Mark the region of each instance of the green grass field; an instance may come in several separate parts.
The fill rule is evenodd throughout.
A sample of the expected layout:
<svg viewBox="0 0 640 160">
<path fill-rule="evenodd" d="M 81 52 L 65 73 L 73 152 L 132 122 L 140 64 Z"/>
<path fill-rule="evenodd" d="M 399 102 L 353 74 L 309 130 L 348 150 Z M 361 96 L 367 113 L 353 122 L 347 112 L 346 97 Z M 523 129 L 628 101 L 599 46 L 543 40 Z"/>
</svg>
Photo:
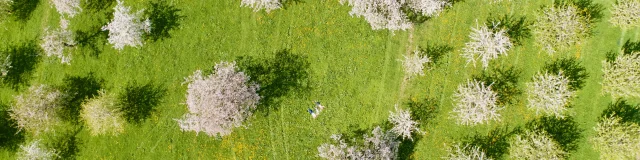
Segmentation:
<svg viewBox="0 0 640 160">
<path fill-rule="evenodd" d="M 452 96 L 458 85 L 482 71 L 480 66 L 467 65 L 460 54 L 476 19 L 482 24 L 491 13 L 525 16 L 530 20 L 534 19 L 538 8 L 553 1 L 523 0 L 490 4 L 482 0 L 467 0 L 457 4 L 437 17 L 414 27 L 413 31 L 397 31 L 393 33 L 385 30 L 373 31 L 366 20 L 349 16 L 350 7 L 340 4 L 338 0 L 321 1 L 307 0 L 267 13 L 240 6 L 240 0 L 190 0 L 172 2 L 185 17 L 179 21 L 181 26 L 171 31 L 171 37 L 160 41 L 147 41 L 144 46 L 137 48 L 128 47 L 121 51 L 115 50 L 103 40 L 98 40 L 96 52 L 89 47 L 76 47 L 72 50 L 73 59 L 70 65 L 59 64 L 59 59 L 45 56 L 37 65 L 28 81 L 16 90 L 8 86 L 0 87 L 0 102 L 6 105 L 10 104 L 14 96 L 22 92 L 31 84 L 61 85 L 65 76 L 84 76 L 90 73 L 105 80 L 104 87 L 108 92 L 119 93 L 131 82 L 154 82 L 167 88 L 168 92 L 152 116 L 140 125 L 128 124 L 124 133 L 117 136 L 91 136 L 85 128 L 77 134 L 79 150 L 77 159 L 317 159 L 317 146 L 330 140 L 331 134 L 348 132 L 349 125 L 367 129 L 384 121 L 396 104 L 402 104 L 408 100 L 429 97 L 439 100 L 438 114 L 426 128 L 426 135 L 418 141 L 412 157 L 416 159 L 438 159 L 446 155 L 446 146 L 475 133 L 484 134 L 499 126 L 516 127 L 536 118 L 536 114 L 526 108 L 526 95 L 521 95 L 518 102 L 501 111 L 502 122 L 472 127 L 458 125 L 450 117 L 453 105 Z M 180 83 L 197 69 L 208 69 L 218 62 L 235 60 L 237 56 L 273 57 L 276 52 L 287 48 L 292 53 L 306 56 L 310 64 L 309 86 L 311 90 L 304 93 L 292 92 L 276 99 L 276 103 L 246 121 L 246 127 L 235 128 L 233 133 L 220 139 L 192 132 L 181 132 L 175 120 L 187 112 L 185 102 L 186 86 Z M 594 28 L 595 34 L 569 51 L 550 56 L 535 46 L 532 38 L 525 40 L 523 45 L 513 48 L 507 55 L 492 61 L 491 66 L 519 66 L 523 71 L 519 80 L 521 89 L 541 69 L 544 63 L 560 57 L 577 57 L 587 69 L 589 75 L 584 88 L 578 91 L 570 112 L 584 131 L 577 151 L 571 154 L 570 159 L 598 159 L 599 153 L 593 150 L 587 138 L 594 135 L 593 127 L 611 99 L 601 92 L 602 64 L 606 52 L 621 48 L 620 39 L 637 40 L 639 31 L 634 29 L 622 34 L 621 28 L 612 27 L 608 21 L 612 0 L 594 0 L 605 7 L 604 17 Z M 57 27 L 60 16 L 47 1 L 40 1 L 28 20 L 24 21 L 11 20 L 3 22 L 0 28 L 0 48 L 4 49 L 33 41 L 38 42 L 46 26 Z M 413 78 L 405 82 L 401 59 L 406 53 L 430 43 L 451 45 L 455 50 L 445 55 L 442 64 L 426 72 L 425 76 Z M 113 4 L 104 10 L 94 11 L 87 9 L 70 20 L 72 31 L 94 31 L 109 21 L 107 12 L 112 11 Z M 313 100 L 320 100 L 327 108 L 317 119 L 312 119 L 305 110 L 312 105 Z M 144 8 L 149 0 L 127 0 L 125 4 L 133 6 L 135 10 Z M 14 159 L 15 151 L 4 149 L 0 151 L 0 159 Z M 51 135 L 64 134 L 65 130 L 60 129 Z"/>
</svg>

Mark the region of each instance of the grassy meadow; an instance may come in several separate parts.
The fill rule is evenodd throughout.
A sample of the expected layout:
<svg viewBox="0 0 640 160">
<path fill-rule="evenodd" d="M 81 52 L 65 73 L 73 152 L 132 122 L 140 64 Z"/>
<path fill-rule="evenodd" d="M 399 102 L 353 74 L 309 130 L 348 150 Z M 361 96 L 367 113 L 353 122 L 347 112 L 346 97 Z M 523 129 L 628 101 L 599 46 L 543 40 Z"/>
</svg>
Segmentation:
<svg viewBox="0 0 640 160">
<path fill-rule="evenodd" d="M 70 65 L 61 64 L 58 58 L 42 56 L 16 85 L 3 85 L 0 89 L 0 103 L 5 111 L 12 102 L 14 96 L 25 91 L 29 85 L 42 84 L 53 86 L 63 85 L 65 77 L 92 75 L 103 80 L 102 88 L 111 93 L 121 93 L 129 83 L 153 83 L 168 90 L 152 115 L 140 124 L 126 124 L 124 133 L 117 136 L 92 136 L 78 125 L 66 125 L 49 134 L 36 137 L 26 135 L 24 142 L 41 138 L 45 143 L 71 134 L 77 147 L 75 154 L 78 159 L 317 159 L 317 146 L 329 142 L 331 134 L 348 132 L 350 128 L 370 128 L 385 121 L 396 104 L 402 107 L 408 101 L 429 97 L 438 101 L 437 114 L 424 129 L 427 133 L 417 141 L 411 157 L 418 159 L 439 159 L 446 155 L 446 146 L 476 134 L 485 134 L 497 127 L 507 126 L 511 128 L 521 126 L 537 117 L 535 112 L 526 108 L 526 94 L 518 96 L 518 102 L 507 106 L 501 112 L 503 121 L 472 127 L 458 125 L 450 116 L 453 106 L 452 96 L 458 86 L 482 71 L 481 65 L 467 64 L 460 54 L 476 21 L 483 24 L 491 14 L 524 16 L 533 21 L 541 5 L 550 5 L 552 1 L 516 0 L 490 4 L 485 0 L 467 0 L 457 3 L 437 17 L 415 26 L 409 31 L 373 30 L 364 19 L 349 16 L 350 6 L 340 4 L 338 0 L 304 0 L 270 12 L 255 12 L 250 8 L 240 6 L 240 0 L 205 0 L 167 1 L 180 10 L 179 26 L 170 32 L 171 37 L 156 41 L 147 40 L 140 48 L 127 47 L 121 51 L 113 49 L 98 30 L 110 20 L 115 1 L 105 0 L 83 0 L 83 12 L 70 20 L 70 29 L 76 33 L 86 33 L 86 42 L 69 49 L 73 57 Z M 207 70 L 220 61 L 232 61 L 242 57 L 277 59 L 276 53 L 285 50 L 300 56 L 299 60 L 309 62 L 309 76 L 301 80 L 308 89 L 287 91 L 270 98 L 268 105 L 261 105 L 256 113 L 245 122 L 246 126 L 235 129 L 230 135 L 217 139 L 203 133 L 181 132 L 176 121 L 187 112 L 184 79 L 198 69 Z M 533 38 L 525 39 L 522 45 L 514 47 L 507 55 L 491 61 L 491 66 L 514 66 L 522 70 L 518 86 L 523 89 L 544 63 L 562 57 L 577 57 L 586 68 L 589 75 L 583 88 L 572 101 L 573 107 L 569 111 L 583 131 L 577 151 L 572 153 L 569 159 L 598 159 L 599 153 L 593 150 L 587 139 L 593 136 L 598 117 L 612 100 L 601 92 L 602 64 L 606 52 L 619 49 L 622 45 L 621 40 L 638 40 L 638 29 L 632 29 L 625 32 L 607 22 L 613 0 L 593 0 L 605 7 L 603 20 L 595 24 L 593 36 L 567 51 L 550 56 L 535 45 Z M 0 24 L 0 50 L 31 44 L 38 45 L 46 27 L 57 28 L 60 16 L 47 0 L 29 0 L 35 7 L 26 19 L 10 19 Z M 445 55 L 441 63 L 421 76 L 405 80 L 402 64 L 403 55 L 428 44 L 439 44 L 453 46 L 453 51 Z M 314 99 L 322 102 L 326 109 L 317 119 L 312 119 L 306 110 L 312 107 Z M 149 0 L 126 0 L 125 4 L 136 10 L 147 8 Z M 0 159 L 15 159 L 15 149 L 0 149 Z"/>
</svg>

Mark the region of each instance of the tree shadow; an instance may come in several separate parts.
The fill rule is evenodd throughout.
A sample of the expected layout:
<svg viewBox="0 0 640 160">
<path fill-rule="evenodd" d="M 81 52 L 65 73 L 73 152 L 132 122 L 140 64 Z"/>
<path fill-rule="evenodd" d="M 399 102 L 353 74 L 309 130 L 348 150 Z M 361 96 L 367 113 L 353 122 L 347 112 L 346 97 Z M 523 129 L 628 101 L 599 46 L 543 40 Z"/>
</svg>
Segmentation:
<svg viewBox="0 0 640 160">
<path fill-rule="evenodd" d="M 409 21 L 415 24 L 420 24 L 425 22 L 431 19 L 433 17 L 429 16 L 425 16 L 419 11 L 417 11 L 411 8 L 407 5 L 403 5 L 400 9 L 406 16 Z"/>
<path fill-rule="evenodd" d="M 3 54 L 7 54 L 10 56 L 11 66 L 8 70 L 7 75 L 2 79 L 4 85 L 7 85 L 17 90 L 20 85 L 27 84 L 31 78 L 32 72 L 40 61 L 40 48 L 32 41 L 25 43 L 18 46 L 13 46 L 9 49 L 3 52 Z"/>
<path fill-rule="evenodd" d="M 600 117 L 601 120 L 605 118 L 611 117 L 614 116 L 621 118 L 621 122 L 624 123 L 630 122 L 633 123 L 640 125 L 640 105 L 633 105 L 629 104 L 624 100 L 619 99 L 616 102 L 609 104 L 608 108 L 604 110 Z"/>
<path fill-rule="evenodd" d="M 53 137 L 51 137 L 55 140 L 51 143 L 47 144 L 49 148 L 53 148 L 57 152 L 57 156 L 59 156 L 54 159 L 58 159 L 71 160 L 76 159 L 76 155 L 80 150 L 80 146 L 82 143 L 78 137 L 77 138 L 78 133 L 82 130 L 82 127 L 78 127 L 77 129 L 74 129 L 74 131 L 61 134 L 57 135 L 53 135 Z"/>
<path fill-rule="evenodd" d="M 95 12 L 97 12 L 110 8 L 116 0 L 86 0 L 88 1 L 84 1 L 84 7 L 82 8 L 85 8 L 90 11 Z"/>
<path fill-rule="evenodd" d="M 25 21 L 29 20 L 32 13 L 36 8 L 39 3 L 40 0 L 14 0 L 10 8 L 12 15 L 14 15 L 16 19 L 21 21 Z"/>
<path fill-rule="evenodd" d="M 75 36 L 74 38 L 78 45 L 79 46 L 80 46 L 83 51 L 83 53 L 87 53 L 95 57 L 99 57 L 99 56 L 104 48 L 104 45 L 101 44 L 107 44 L 108 32 L 106 31 L 102 31 L 98 25 L 97 27 L 93 27 L 88 31 L 75 31 Z"/>
<path fill-rule="evenodd" d="M 98 91 L 102 88 L 104 81 L 105 80 L 97 78 L 90 72 L 87 76 L 69 76 L 65 77 L 63 81 L 63 85 L 59 87 L 61 92 L 63 93 L 62 105 L 63 107 L 60 111 L 63 119 L 70 121 L 74 123 L 79 123 L 79 116 L 81 108 L 82 103 L 87 99 L 93 98 L 94 96 L 98 95 Z"/>
<path fill-rule="evenodd" d="M 630 55 L 635 52 L 640 52 L 640 42 L 631 42 L 631 40 L 627 40 L 622 47 L 623 56 L 624 55 Z M 614 54 L 616 54 L 615 52 Z M 615 60 L 615 57 L 614 58 Z"/>
<path fill-rule="evenodd" d="M 419 47 L 418 49 L 422 55 L 419 56 L 424 56 L 424 55 L 428 56 L 431 61 L 431 63 L 429 63 L 430 67 L 434 67 L 441 63 L 443 56 L 448 53 L 452 51 L 453 51 L 453 47 L 452 47 L 448 45 L 432 44 L 431 43 L 426 45 L 426 47 Z"/>
<path fill-rule="evenodd" d="M 416 146 L 419 140 L 423 138 L 424 137 L 420 134 L 412 133 L 412 136 L 413 140 L 409 139 L 403 139 L 399 142 L 401 142 L 398 148 L 398 159 L 401 160 L 412 160 L 417 158 L 413 157 L 413 154 L 415 151 Z"/>
<path fill-rule="evenodd" d="M 556 74 L 562 71 L 563 76 L 566 76 L 569 80 L 569 88 L 575 91 L 580 89 L 584 87 L 585 79 L 589 77 L 585 67 L 581 65 L 577 59 L 572 57 L 573 58 L 561 58 L 545 64 L 544 69 L 547 72 L 551 74 Z"/>
<path fill-rule="evenodd" d="M 153 41 L 162 40 L 166 38 L 171 38 L 169 31 L 179 26 L 180 25 L 178 21 L 185 17 L 178 14 L 181 10 L 169 4 L 164 0 L 159 0 L 155 2 L 149 2 L 148 7 L 147 5 L 148 10 L 145 10 L 145 14 L 151 22 L 151 32 L 146 36 Z"/>
<path fill-rule="evenodd" d="M 296 5 L 300 3 L 306 3 L 302 0 L 282 0 L 281 2 L 283 9 L 287 9 L 293 5 Z"/>
<path fill-rule="evenodd" d="M 523 40 L 532 37 L 530 26 L 534 23 L 530 21 L 527 21 L 526 17 L 522 16 L 511 16 L 507 14 L 505 16 L 499 17 L 490 16 L 487 20 L 487 24 L 492 24 L 493 30 L 500 29 L 504 29 L 513 43 L 516 45 L 522 45 Z"/>
<path fill-rule="evenodd" d="M 163 97 L 166 95 L 167 89 L 160 85 L 157 85 L 152 82 L 143 85 L 139 85 L 134 81 L 133 83 L 129 83 L 125 88 L 124 92 L 118 96 L 118 105 L 123 114 L 124 118 L 131 123 L 139 124 L 151 116 L 152 113 L 155 112 L 157 105 L 159 105 Z"/>
<path fill-rule="evenodd" d="M 520 76 L 521 70 L 514 67 L 509 67 L 507 68 L 493 68 L 491 72 L 487 71 L 483 71 L 480 75 L 474 75 L 473 79 L 483 82 L 488 85 L 491 84 L 491 89 L 497 93 L 497 103 L 500 105 L 504 105 L 517 103 L 517 97 L 522 94 L 522 90 L 518 86 L 518 80 Z"/>
<path fill-rule="evenodd" d="M 552 139 L 554 139 L 567 154 L 566 157 L 573 151 L 577 150 L 579 141 L 582 137 L 581 132 L 584 130 L 579 128 L 578 123 L 574 121 L 573 117 L 566 117 L 562 119 L 551 116 L 547 116 L 545 117 L 541 117 L 535 120 L 530 121 L 526 124 L 526 128 L 531 131 L 544 131 L 549 134 Z"/>
<path fill-rule="evenodd" d="M 310 64 L 306 56 L 291 53 L 287 50 L 282 50 L 275 53 L 273 57 L 260 59 L 251 57 L 239 57 L 236 59 L 239 69 L 249 76 L 251 80 L 257 82 L 260 86 L 258 93 L 262 98 L 258 108 L 258 110 L 262 110 L 262 113 L 268 114 L 270 109 L 276 110 L 279 103 L 278 98 L 294 93 L 297 95 L 303 95 L 309 92 L 311 88 L 309 85 L 309 68 Z"/>
<path fill-rule="evenodd" d="M 478 146 L 489 158 L 496 159 L 501 159 L 507 153 L 510 146 L 509 141 L 512 136 L 520 132 L 520 129 L 518 128 L 511 130 L 510 131 L 508 126 L 503 127 L 498 127 L 493 129 L 486 135 L 482 135 L 477 133 L 473 136 L 466 137 L 464 142 L 463 140 L 463 145 Z"/>
<path fill-rule="evenodd" d="M 410 110 L 412 119 L 413 119 L 418 122 L 418 127 L 422 128 L 426 127 L 427 124 L 429 124 L 431 119 L 435 118 L 439 111 L 439 106 L 436 99 L 430 98 L 423 98 L 425 99 L 415 100 L 409 100 L 406 104 Z"/>
<path fill-rule="evenodd" d="M 18 149 L 18 144 L 20 144 L 25 141 L 25 137 L 24 132 L 20 132 L 20 131 L 17 127 L 17 122 L 10 117 L 9 111 L 5 110 L 6 109 L 10 107 L 4 104 L 0 104 L 0 148 L 9 150 L 14 151 Z"/>
</svg>

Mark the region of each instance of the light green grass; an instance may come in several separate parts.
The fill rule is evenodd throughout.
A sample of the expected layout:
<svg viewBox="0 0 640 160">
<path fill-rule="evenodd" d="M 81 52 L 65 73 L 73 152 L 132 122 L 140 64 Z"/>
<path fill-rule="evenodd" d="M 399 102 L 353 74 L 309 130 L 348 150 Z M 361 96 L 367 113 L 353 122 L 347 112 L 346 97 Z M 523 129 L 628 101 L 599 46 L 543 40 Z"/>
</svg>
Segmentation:
<svg viewBox="0 0 640 160">
<path fill-rule="evenodd" d="M 522 95 L 519 104 L 509 106 L 502 112 L 502 122 L 474 127 L 459 126 L 449 117 L 453 103 L 451 97 L 457 86 L 482 70 L 466 63 L 459 55 L 476 18 L 482 24 L 490 13 L 511 13 L 515 15 L 525 15 L 532 21 L 537 10 L 544 2 L 533 0 L 517 0 L 490 5 L 481 0 L 469 0 L 458 4 L 438 17 L 416 27 L 414 34 L 414 46 L 423 46 L 430 42 L 454 46 L 454 52 L 445 56 L 443 64 L 427 72 L 425 76 L 411 79 L 399 98 L 403 74 L 400 60 L 407 50 L 408 32 L 373 31 L 363 18 L 349 17 L 350 7 L 339 4 L 338 0 L 322 1 L 308 0 L 267 14 L 263 12 L 253 13 L 251 8 L 240 8 L 240 0 L 191 0 L 172 3 L 187 17 L 180 21 L 181 26 L 171 32 L 172 38 L 156 42 L 148 42 L 141 48 L 127 48 L 119 52 L 106 45 L 104 51 L 98 58 L 90 56 L 80 49 L 73 50 L 74 58 L 70 66 L 62 65 L 54 58 L 44 58 L 35 71 L 30 84 L 60 85 L 65 75 L 84 75 L 94 71 L 97 77 L 104 78 L 106 89 L 118 94 L 127 83 L 135 80 L 140 82 L 155 81 L 167 87 L 169 92 L 153 116 L 141 125 L 127 125 L 124 135 L 91 137 L 86 129 L 79 134 L 81 145 L 78 159 L 316 159 L 317 146 L 328 141 L 331 134 L 346 132 L 349 125 L 369 127 L 385 120 L 396 102 L 428 96 L 440 99 L 440 111 L 424 137 L 418 143 L 414 157 L 418 159 L 439 159 L 446 154 L 445 144 L 450 144 L 477 131 L 482 134 L 497 126 L 517 126 L 535 118 L 535 113 L 526 109 L 526 101 Z M 246 128 L 238 128 L 219 141 L 206 135 L 180 131 L 175 120 L 186 113 L 185 99 L 186 87 L 180 83 L 196 69 L 206 69 L 221 61 L 232 61 L 238 56 L 270 56 L 280 49 L 289 49 L 293 53 L 309 56 L 312 90 L 308 96 L 292 95 L 282 97 L 282 102 L 268 115 L 257 113 L 249 119 Z M 619 48 L 620 30 L 608 24 L 608 10 L 604 10 L 605 17 L 595 28 L 596 34 L 581 45 L 561 55 L 550 56 L 535 47 L 532 38 L 510 51 L 509 55 L 492 61 L 492 65 L 517 66 L 524 69 L 520 80 L 522 88 L 546 61 L 563 56 L 577 56 L 587 68 L 589 76 L 584 87 L 573 101 L 575 107 L 571 110 L 586 137 L 592 136 L 597 117 L 612 99 L 601 94 L 601 63 L 607 51 Z M 57 26 L 58 14 L 43 0 L 27 22 L 4 22 L 5 28 L 0 27 L 0 44 L 2 48 L 29 40 L 37 40 L 47 26 Z M 73 30 L 83 30 L 103 25 L 104 17 L 84 12 L 71 21 Z M 584 137 L 577 152 L 570 159 L 597 159 L 598 155 Z M 305 110 L 313 105 L 312 100 L 320 100 L 327 108 L 317 119 L 312 119 Z M 7 104 L 17 92 L 7 87 L 0 89 L 0 101 Z M 147 1 L 129 0 L 126 4 L 142 8 Z M 0 159 L 12 159 L 15 153 L 1 150 Z M 628 30 L 626 38 L 637 39 L 637 30 Z M 603 0 L 598 2 L 609 8 L 612 2 Z"/>
</svg>

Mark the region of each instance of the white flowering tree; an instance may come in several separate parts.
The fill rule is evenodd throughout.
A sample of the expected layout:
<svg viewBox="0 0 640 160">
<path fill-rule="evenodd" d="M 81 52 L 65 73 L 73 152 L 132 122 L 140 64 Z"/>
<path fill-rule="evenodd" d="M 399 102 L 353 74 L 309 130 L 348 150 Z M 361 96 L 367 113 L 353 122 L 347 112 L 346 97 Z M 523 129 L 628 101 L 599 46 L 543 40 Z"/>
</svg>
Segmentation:
<svg viewBox="0 0 640 160">
<path fill-rule="evenodd" d="M 516 135 L 516 137 L 510 141 L 509 154 L 510 159 L 518 159 L 535 160 L 533 159 L 557 160 L 564 159 L 563 157 L 566 153 L 560 148 L 559 144 L 549 137 L 549 136 L 545 131 L 539 132 L 535 132 L 527 131 L 522 135 Z"/>
<path fill-rule="evenodd" d="M 404 14 L 401 10 L 402 4 L 395 0 L 340 0 L 340 4 L 348 3 L 353 9 L 349 12 L 351 16 L 364 17 L 366 21 L 370 24 L 373 30 L 387 29 L 391 31 L 411 29 L 412 25 Z"/>
<path fill-rule="evenodd" d="M 80 6 L 80 0 L 51 0 L 50 2 L 53 4 L 60 15 L 64 15 L 69 17 L 73 17 L 77 14 L 82 11 L 82 8 Z"/>
<path fill-rule="evenodd" d="M 141 10 L 135 13 L 131 13 L 130 7 L 126 7 L 121 0 L 117 0 L 117 4 L 115 8 L 114 17 L 112 21 L 106 25 L 102 27 L 102 31 L 109 31 L 108 42 L 113 45 L 115 49 L 122 50 L 126 46 L 137 47 L 142 45 L 143 41 L 142 37 L 145 32 L 148 33 L 151 29 L 151 22 L 147 19 L 142 20 L 141 16 L 144 10 Z"/>
<path fill-rule="evenodd" d="M 110 94 L 105 93 L 105 90 L 99 91 L 99 96 L 88 100 L 82 104 L 82 108 L 80 116 L 86 124 L 91 134 L 95 136 L 98 135 L 118 135 L 124 131 L 124 127 L 125 121 L 122 116 L 122 114 L 119 110 L 116 104 L 116 97 Z"/>
<path fill-rule="evenodd" d="M 264 9 L 267 13 L 273 10 L 278 9 L 282 7 L 280 0 L 242 0 L 241 2 L 241 6 L 244 7 L 248 7 L 253 8 L 254 12 L 260 11 L 260 10 Z"/>
<path fill-rule="evenodd" d="M 188 84 L 186 104 L 189 112 L 184 115 L 183 119 L 177 120 L 182 131 L 195 131 L 196 133 L 203 132 L 210 136 L 218 135 L 223 136 L 230 134 L 233 128 L 241 126 L 243 121 L 252 115 L 252 111 L 257 107 L 260 97 L 257 93 L 259 89 L 259 85 L 249 82 L 249 77 L 242 72 L 237 71 L 235 62 L 222 62 L 215 65 L 213 74 L 207 76 L 202 74 L 202 70 L 198 70 L 185 80 L 190 84 Z"/>
<path fill-rule="evenodd" d="M 36 140 L 26 145 L 20 145 L 20 150 L 17 154 L 17 159 L 24 160 L 48 160 L 53 159 L 58 157 L 54 148 L 50 150 L 48 149 L 43 146 L 42 145 L 39 140 Z"/>
<path fill-rule="evenodd" d="M 498 31 L 494 31 L 490 29 L 486 25 L 478 26 L 477 23 L 475 28 L 472 28 L 472 32 L 469 37 L 470 37 L 471 41 L 466 43 L 463 49 L 462 57 L 467 59 L 466 63 L 473 63 L 474 67 L 478 58 L 482 63 L 483 68 L 485 69 L 489 66 L 489 61 L 492 59 L 498 58 L 499 55 L 506 55 L 508 50 L 513 46 L 509 38 L 506 33 L 506 30 L 502 29 Z"/>
<path fill-rule="evenodd" d="M 393 124 L 393 128 L 390 130 L 393 132 L 404 139 L 409 139 L 413 140 L 411 134 L 414 130 L 415 131 L 419 133 L 421 132 L 417 126 L 418 122 L 414 121 L 411 117 L 410 112 L 409 110 L 398 109 L 400 108 L 396 107 L 396 112 L 390 112 L 390 114 L 388 120 Z"/>
<path fill-rule="evenodd" d="M 445 7 L 449 6 L 452 4 L 447 0 L 400 0 L 401 4 L 405 4 L 410 8 L 419 12 L 420 13 L 425 16 L 431 17 L 436 16 L 445 9 Z"/>
<path fill-rule="evenodd" d="M 9 110 L 11 111 L 10 116 L 12 119 L 16 120 L 17 126 L 20 130 L 24 130 L 35 135 L 45 132 L 52 131 L 54 126 L 60 123 L 61 120 L 55 111 L 61 107 L 60 104 L 61 92 L 60 92 L 45 85 L 35 85 L 30 87 L 26 92 L 14 97 L 15 101 Z"/>
<path fill-rule="evenodd" d="M 545 73 L 543 74 L 539 73 L 533 77 L 533 82 L 527 83 L 527 94 L 528 104 L 527 106 L 531 109 L 535 110 L 537 114 L 551 115 L 559 118 L 563 118 L 566 110 L 566 106 L 569 102 L 570 98 L 574 96 L 574 91 L 569 89 L 569 81 L 567 77 L 563 76 L 562 72 L 556 74 Z"/>
<path fill-rule="evenodd" d="M 600 159 L 608 160 L 631 159 L 636 159 L 640 158 L 640 128 L 637 124 L 633 123 L 622 123 L 620 118 L 615 117 L 611 116 L 604 119 L 595 127 L 596 135 L 590 139 L 592 143 L 595 150 L 600 152 Z"/>
<path fill-rule="evenodd" d="M 491 120 L 500 121 L 500 114 L 497 112 L 503 108 L 497 105 L 497 93 L 491 90 L 491 87 L 484 84 L 484 82 L 474 80 L 472 81 L 467 81 L 467 83 L 459 85 L 457 90 L 453 97 L 455 103 L 453 111 L 453 115 L 456 120 L 458 124 L 465 125 L 474 125 L 487 123 Z"/>
<path fill-rule="evenodd" d="M 481 151 L 479 147 L 466 145 L 462 146 L 462 144 L 456 144 L 447 149 L 448 154 L 446 157 L 442 157 L 443 159 L 452 160 L 492 160 L 482 151 Z"/>
<path fill-rule="evenodd" d="M 621 98 L 629 98 L 631 97 L 640 98 L 640 81 L 636 78 L 640 77 L 640 58 L 638 55 L 639 53 L 635 53 L 623 55 L 616 57 L 615 61 L 611 62 L 603 61 L 603 77 L 602 84 L 603 92 L 611 95 L 614 99 Z"/>
<path fill-rule="evenodd" d="M 339 144 L 325 143 L 318 147 L 318 157 L 331 160 L 338 160 L 355 159 L 359 160 L 372 159 L 396 159 L 398 155 L 398 148 L 400 143 L 397 138 L 397 135 L 390 131 L 384 131 L 378 126 L 372 131 L 372 135 L 364 135 L 364 144 L 358 145 L 350 146 L 342 139 L 340 135 L 332 135 L 331 138 Z"/>
<path fill-rule="evenodd" d="M 627 29 L 632 27 L 636 27 L 640 26 L 640 1 L 638 0 L 617 0 L 616 2 L 611 9 L 611 19 L 608 21 L 615 26 L 622 27 L 620 28 Z"/>
<path fill-rule="evenodd" d="M 553 6 L 544 8 L 541 15 L 537 16 L 536 21 L 533 26 L 533 34 L 536 40 L 536 44 L 548 53 L 552 54 L 560 50 L 563 50 L 581 42 L 585 38 L 589 36 L 589 19 L 579 14 L 579 9 L 572 5 L 568 4 L 554 7 Z"/>
<path fill-rule="evenodd" d="M 47 28 L 45 30 L 45 34 L 40 45 L 44 52 L 47 56 L 53 56 L 57 57 L 61 59 L 61 63 L 66 64 L 70 64 L 71 58 L 71 54 L 64 54 L 64 49 L 65 51 L 66 46 L 72 46 L 76 44 L 75 40 L 73 38 L 73 33 L 67 29 L 69 23 L 67 19 L 61 18 L 60 23 L 60 28 L 52 31 Z"/>
<path fill-rule="evenodd" d="M 431 62 L 430 58 L 428 56 L 424 55 L 420 55 L 420 51 L 416 50 L 413 55 L 408 56 L 404 56 L 405 59 L 402 61 L 405 73 L 409 75 L 409 77 L 412 77 L 416 75 L 420 75 L 420 76 L 424 75 L 424 68 L 425 63 L 427 63 Z"/>
</svg>

